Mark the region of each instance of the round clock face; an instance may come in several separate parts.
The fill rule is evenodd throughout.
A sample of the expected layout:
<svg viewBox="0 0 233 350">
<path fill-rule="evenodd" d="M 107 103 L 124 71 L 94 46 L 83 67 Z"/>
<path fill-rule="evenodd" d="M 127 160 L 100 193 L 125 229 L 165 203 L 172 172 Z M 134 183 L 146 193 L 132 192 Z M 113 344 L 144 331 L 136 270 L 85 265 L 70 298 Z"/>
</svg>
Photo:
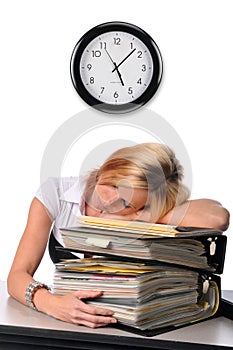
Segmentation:
<svg viewBox="0 0 233 350">
<path fill-rule="evenodd" d="M 162 74 L 162 60 L 158 48 L 150 36 L 139 28 L 129 24 L 120 22 L 111 22 L 95 27 L 83 36 L 76 46 L 71 59 L 71 75 L 74 86 L 81 97 L 90 105 L 105 112 L 114 113 L 124 113 L 138 108 L 150 100 L 158 88 Z"/>
</svg>

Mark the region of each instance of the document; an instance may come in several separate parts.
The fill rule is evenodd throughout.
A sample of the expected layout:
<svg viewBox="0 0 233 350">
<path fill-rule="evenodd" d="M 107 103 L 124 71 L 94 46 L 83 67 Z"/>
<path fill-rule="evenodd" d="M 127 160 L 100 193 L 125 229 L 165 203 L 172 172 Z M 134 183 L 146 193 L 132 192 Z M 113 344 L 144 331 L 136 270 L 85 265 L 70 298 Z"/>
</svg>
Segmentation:
<svg viewBox="0 0 233 350">
<path fill-rule="evenodd" d="M 75 252 L 84 252 L 96 255 L 103 255 L 111 257 L 116 257 L 124 259 L 139 259 L 157 262 L 155 261 L 190 267 L 196 269 L 203 269 L 208 271 L 222 273 L 226 246 L 226 237 L 218 230 L 197 228 L 179 227 L 138 222 L 114 220 L 86 217 L 79 217 L 77 225 L 73 227 L 61 228 L 60 230 L 65 248 Z"/>
<path fill-rule="evenodd" d="M 188 269 L 175 267 L 170 265 L 153 265 L 142 263 L 109 260 L 106 258 L 94 258 L 90 259 L 65 260 L 56 264 L 56 270 L 54 276 L 54 290 L 57 295 L 64 295 L 75 290 L 92 290 L 103 291 L 103 295 L 93 300 L 86 301 L 90 304 L 107 308 L 112 310 L 119 323 L 142 330 L 158 329 L 164 327 L 187 324 L 188 323 L 212 316 L 217 311 L 219 303 L 219 288 L 216 282 L 209 277 L 194 271 Z"/>
</svg>

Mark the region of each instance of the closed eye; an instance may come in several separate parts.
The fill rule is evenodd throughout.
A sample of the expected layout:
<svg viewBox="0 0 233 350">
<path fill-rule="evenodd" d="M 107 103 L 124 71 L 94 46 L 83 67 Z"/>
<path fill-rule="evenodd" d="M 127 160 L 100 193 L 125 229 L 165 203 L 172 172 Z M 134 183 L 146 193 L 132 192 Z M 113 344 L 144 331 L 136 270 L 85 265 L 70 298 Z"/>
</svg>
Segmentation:
<svg viewBox="0 0 233 350">
<path fill-rule="evenodd" d="M 133 208 L 133 206 L 128 202 L 124 199 L 122 199 L 123 206 L 126 208 Z"/>
<path fill-rule="evenodd" d="M 150 205 L 145 205 L 138 210 L 148 210 L 150 207 Z"/>
</svg>

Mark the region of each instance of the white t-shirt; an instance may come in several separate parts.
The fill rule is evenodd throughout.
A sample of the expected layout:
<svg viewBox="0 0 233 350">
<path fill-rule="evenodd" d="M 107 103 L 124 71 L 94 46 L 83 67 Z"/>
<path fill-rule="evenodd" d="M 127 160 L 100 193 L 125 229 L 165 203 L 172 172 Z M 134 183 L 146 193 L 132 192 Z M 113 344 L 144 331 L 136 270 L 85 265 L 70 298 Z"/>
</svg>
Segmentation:
<svg viewBox="0 0 233 350">
<path fill-rule="evenodd" d="M 84 184 L 82 183 L 82 179 L 75 177 L 53 178 L 51 177 L 41 185 L 35 196 L 40 200 L 47 209 L 54 221 L 53 224 L 53 232 L 55 237 L 59 243 L 63 245 L 62 238 L 58 228 L 73 226 L 77 223 L 77 215 L 84 215 L 84 203 L 82 200 L 82 196 L 84 188 Z"/>
</svg>

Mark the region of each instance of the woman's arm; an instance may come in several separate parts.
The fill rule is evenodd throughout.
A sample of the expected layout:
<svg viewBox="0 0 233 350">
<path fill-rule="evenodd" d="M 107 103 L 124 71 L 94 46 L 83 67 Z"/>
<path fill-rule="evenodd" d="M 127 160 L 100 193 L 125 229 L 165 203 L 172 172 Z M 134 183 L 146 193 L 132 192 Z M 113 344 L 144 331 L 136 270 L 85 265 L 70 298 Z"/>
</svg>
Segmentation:
<svg viewBox="0 0 233 350">
<path fill-rule="evenodd" d="M 205 227 L 217 229 L 224 231 L 228 228 L 230 215 L 227 209 L 226 209 L 218 202 L 214 200 L 206 199 L 199 199 L 195 200 L 191 200 L 186 202 L 181 205 L 174 208 L 165 215 L 164 217 L 160 218 L 159 223 L 175 225 L 186 226 L 201 227 Z"/>
<path fill-rule="evenodd" d="M 52 221 L 45 207 L 38 199 L 34 198 L 30 207 L 28 219 L 25 231 L 19 244 L 8 278 L 8 291 L 10 295 L 25 305 L 25 292 L 28 285 L 34 281 L 33 276 L 40 263 L 45 251 L 51 227 Z M 93 328 L 111 323 L 117 322 L 112 316 L 112 311 L 85 304 L 81 299 L 89 298 L 93 298 L 101 295 L 101 292 L 91 291 L 77 291 L 64 296 L 60 296 L 54 295 L 44 288 L 37 290 L 33 297 L 33 302 L 38 310 L 61 320 L 68 322 L 85 325 Z"/>
</svg>

